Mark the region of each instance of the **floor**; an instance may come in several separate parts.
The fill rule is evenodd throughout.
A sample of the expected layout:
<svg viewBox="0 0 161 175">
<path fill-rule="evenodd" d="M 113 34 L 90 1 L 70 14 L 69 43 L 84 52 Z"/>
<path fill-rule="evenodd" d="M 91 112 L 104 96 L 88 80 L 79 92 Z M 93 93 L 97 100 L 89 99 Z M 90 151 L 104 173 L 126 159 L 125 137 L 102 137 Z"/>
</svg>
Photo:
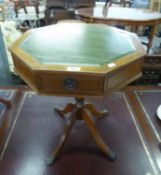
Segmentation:
<svg viewBox="0 0 161 175">
<path fill-rule="evenodd" d="M 113 162 L 109 161 L 106 156 L 101 153 L 92 136 L 89 130 L 83 121 L 77 121 L 70 133 L 69 137 L 60 155 L 60 156 L 52 166 L 46 165 L 46 160 L 51 153 L 53 149 L 55 149 L 62 134 L 65 124 L 67 124 L 67 119 L 62 118 L 53 110 L 55 105 L 63 107 L 69 101 L 74 102 L 73 98 L 56 97 L 46 96 L 40 96 L 30 91 L 21 91 L 21 93 L 15 89 L 0 89 L 0 95 L 4 96 L 12 101 L 13 106 L 11 109 L 7 109 L 10 116 L 14 117 L 13 124 L 6 137 L 4 147 L 0 147 L 0 175 L 74 175 L 72 174 L 80 175 L 133 175 L 160 175 L 161 170 L 160 157 L 160 151 L 158 148 L 158 139 L 155 143 L 155 136 L 152 134 L 151 129 L 146 123 L 146 113 L 148 113 L 148 117 L 152 119 L 154 126 L 160 138 L 161 132 L 160 124 L 155 115 L 156 108 L 160 103 L 161 93 L 160 89 L 154 89 L 150 91 L 145 89 L 139 89 L 131 96 L 126 96 L 126 94 L 122 92 L 115 93 L 107 98 L 99 99 L 92 99 L 88 98 L 87 100 L 91 102 L 100 110 L 105 109 L 109 109 L 109 115 L 99 120 L 93 119 L 96 127 L 106 144 L 108 144 L 115 152 L 118 158 Z M 137 113 L 142 109 L 135 101 L 137 96 L 140 100 L 140 104 L 144 106 L 145 114 Z M 1 114 L 1 109 L 5 107 L 0 105 L 0 116 Z M 138 116 L 141 116 L 141 124 Z M 132 98 L 134 104 L 130 103 Z M 134 110 L 136 106 L 138 110 Z"/>
</svg>

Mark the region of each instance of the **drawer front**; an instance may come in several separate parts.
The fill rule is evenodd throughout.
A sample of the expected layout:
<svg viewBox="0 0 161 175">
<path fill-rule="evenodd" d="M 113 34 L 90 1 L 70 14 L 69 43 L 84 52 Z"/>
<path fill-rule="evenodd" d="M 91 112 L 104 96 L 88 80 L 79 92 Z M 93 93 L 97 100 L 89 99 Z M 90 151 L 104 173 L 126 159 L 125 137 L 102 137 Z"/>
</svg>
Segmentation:
<svg viewBox="0 0 161 175">
<path fill-rule="evenodd" d="M 107 76 L 106 80 L 105 89 L 106 93 L 113 92 L 120 89 L 121 88 L 132 82 L 136 79 L 140 77 L 141 75 L 141 66 L 142 60 L 137 60 L 139 61 L 134 62 L 131 64 L 129 64 L 120 69 L 119 69 L 112 74 Z"/>
<path fill-rule="evenodd" d="M 95 75 L 87 75 L 83 74 L 83 75 L 65 74 L 49 73 L 45 73 L 40 76 L 41 88 L 41 93 L 58 95 L 77 96 L 100 96 L 102 93 L 103 89 L 103 85 L 104 81 L 103 82 L 103 77 L 99 77 Z"/>
<path fill-rule="evenodd" d="M 159 81 L 158 79 L 146 79 L 142 78 L 144 79 L 140 79 L 138 83 L 141 85 L 156 85 L 160 82 Z"/>
<path fill-rule="evenodd" d="M 161 74 L 161 70 L 149 69 L 143 69 L 142 73 L 143 71 L 143 75 L 150 76 L 160 76 Z"/>
<path fill-rule="evenodd" d="M 147 56 L 146 58 L 145 56 L 145 61 L 144 59 L 145 63 L 149 63 L 155 65 L 156 64 L 160 64 L 161 62 L 161 56 Z"/>
</svg>

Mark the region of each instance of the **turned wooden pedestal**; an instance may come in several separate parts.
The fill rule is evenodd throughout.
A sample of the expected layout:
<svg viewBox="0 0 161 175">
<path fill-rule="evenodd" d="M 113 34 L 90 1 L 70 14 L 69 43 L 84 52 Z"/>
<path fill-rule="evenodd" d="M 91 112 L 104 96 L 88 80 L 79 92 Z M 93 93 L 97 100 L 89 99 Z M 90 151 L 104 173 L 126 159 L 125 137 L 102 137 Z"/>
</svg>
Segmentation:
<svg viewBox="0 0 161 175">
<path fill-rule="evenodd" d="M 107 110 L 99 111 L 97 111 L 95 107 L 90 103 L 85 103 L 85 102 L 84 98 L 75 98 L 76 101 L 74 105 L 73 103 L 68 103 L 65 107 L 64 109 L 55 108 L 55 109 L 61 117 L 65 118 L 65 115 L 69 113 L 70 113 L 70 115 L 67 123 L 64 129 L 64 132 L 56 148 L 57 149 L 54 149 L 53 153 L 47 160 L 47 164 L 49 165 L 53 164 L 55 160 L 59 157 L 61 151 L 67 139 L 71 129 L 76 121 L 77 120 L 84 120 L 91 132 L 97 144 L 101 150 L 105 155 L 107 158 L 108 159 L 112 161 L 116 159 L 116 155 L 115 154 L 102 139 L 96 128 L 93 120 L 92 115 L 98 119 L 100 119 L 103 117 L 107 116 L 108 112 Z"/>
</svg>

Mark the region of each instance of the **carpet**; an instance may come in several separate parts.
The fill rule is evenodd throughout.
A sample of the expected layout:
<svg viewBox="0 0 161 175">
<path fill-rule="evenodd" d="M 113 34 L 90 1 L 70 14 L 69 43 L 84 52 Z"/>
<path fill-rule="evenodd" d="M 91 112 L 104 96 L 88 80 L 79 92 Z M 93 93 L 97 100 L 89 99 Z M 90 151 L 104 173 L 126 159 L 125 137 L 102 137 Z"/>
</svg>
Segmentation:
<svg viewBox="0 0 161 175">
<path fill-rule="evenodd" d="M 58 114 L 53 110 L 55 106 L 63 107 L 69 101 L 73 101 L 73 99 L 71 98 L 40 96 L 32 92 L 25 92 L 24 94 L 13 124 L 7 139 L 3 150 L 1 153 L 0 174 L 3 175 L 51 175 L 55 174 L 66 175 L 71 175 L 75 174 L 80 175 L 86 175 L 90 174 L 97 175 L 122 175 L 126 174 L 131 175 L 159 175 L 159 173 L 145 139 L 144 135 L 135 115 L 132 111 L 127 98 L 124 93 L 116 93 L 107 98 L 101 99 L 86 99 L 90 101 L 100 110 L 105 108 L 109 110 L 109 116 L 96 122 L 96 126 L 104 140 L 117 154 L 117 159 L 113 162 L 108 161 L 106 158 L 94 152 L 87 151 L 97 147 L 86 125 L 82 121 L 78 121 L 72 130 L 62 153 L 56 163 L 52 166 L 46 166 L 46 159 L 51 153 L 57 144 L 63 131 L 64 126 L 67 121 L 58 116 Z M 84 148 L 88 148 L 86 152 Z"/>
<path fill-rule="evenodd" d="M 161 103 L 161 90 L 154 90 L 152 91 L 136 91 L 136 96 L 138 101 L 142 107 L 143 112 L 146 119 L 153 132 L 153 133 L 158 141 L 159 142 L 161 143 L 161 122 L 158 118 L 156 112 L 156 111 L 158 107 Z"/>
</svg>

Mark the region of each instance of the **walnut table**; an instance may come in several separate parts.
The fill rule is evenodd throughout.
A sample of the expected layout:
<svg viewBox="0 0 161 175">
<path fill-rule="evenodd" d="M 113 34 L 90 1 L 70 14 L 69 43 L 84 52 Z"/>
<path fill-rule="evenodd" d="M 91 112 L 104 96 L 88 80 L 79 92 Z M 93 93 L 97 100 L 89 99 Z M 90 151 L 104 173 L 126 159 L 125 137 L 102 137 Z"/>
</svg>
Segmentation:
<svg viewBox="0 0 161 175">
<path fill-rule="evenodd" d="M 61 150 L 73 125 L 77 119 L 85 121 L 99 147 L 109 160 L 113 160 L 116 158 L 115 154 L 104 142 L 95 127 L 93 120 L 92 115 L 99 119 L 106 115 L 108 112 L 107 110 L 97 111 L 93 105 L 84 101 L 85 97 L 102 97 L 115 91 L 138 78 L 141 74 L 141 65 L 145 52 L 137 36 L 134 34 L 111 27 L 104 25 L 95 24 L 69 23 L 62 24 L 58 24 L 41 28 L 28 31 L 18 40 L 12 45 L 11 50 L 16 71 L 34 90 L 40 94 L 64 96 L 71 96 L 75 98 L 75 104 L 69 102 L 64 109 L 55 108 L 62 118 L 68 113 L 70 113 L 69 119 L 65 128 L 64 133 L 57 147 L 50 158 L 48 159 L 48 163 L 51 164 L 58 157 Z"/>
<path fill-rule="evenodd" d="M 154 36 L 155 36 L 156 26 L 161 23 L 161 15 L 159 12 L 155 12 L 147 9 L 127 8 L 123 7 L 110 7 L 106 6 L 108 7 L 102 7 L 86 8 L 82 8 L 75 11 L 75 13 L 80 19 L 89 23 L 100 23 L 112 25 L 116 25 L 133 26 L 150 26 L 151 28 L 149 36 L 149 41 L 147 45 L 147 53 L 149 53 L 152 43 Z"/>
</svg>

